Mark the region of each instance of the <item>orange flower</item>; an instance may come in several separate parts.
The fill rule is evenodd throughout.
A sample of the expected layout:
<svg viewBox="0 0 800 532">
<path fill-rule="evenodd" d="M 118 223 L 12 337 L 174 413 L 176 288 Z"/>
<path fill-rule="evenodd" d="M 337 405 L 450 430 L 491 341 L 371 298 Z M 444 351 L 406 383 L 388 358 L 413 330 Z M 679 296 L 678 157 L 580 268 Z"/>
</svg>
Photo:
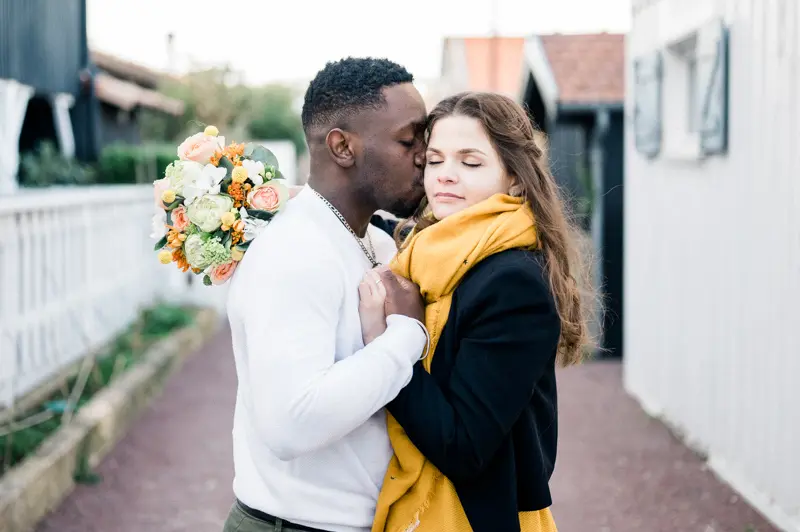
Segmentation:
<svg viewBox="0 0 800 532">
<path fill-rule="evenodd" d="M 243 156 L 245 147 L 243 143 L 238 144 L 233 142 L 225 149 L 226 154 L 230 157 L 235 156 L 239 156 L 239 157 Z"/>
<path fill-rule="evenodd" d="M 167 234 L 167 241 L 170 246 L 174 248 L 180 248 L 187 236 L 173 228 L 170 228 Z"/>
<path fill-rule="evenodd" d="M 231 234 L 232 238 L 231 242 L 231 246 L 234 246 L 244 241 L 244 237 L 243 232 L 234 230 Z"/>
<path fill-rule="evenodd" d="M 173 259 L 177 266 L 182 272 L 186 272 L 191 268 L 181 248 L 174 250 L 172 255 Z"/>
<path fill-rule="evenodd" d="M 233 198 L 234 202 L 234 207 L 238 209 L 242 206 L 244 201 L 246 197 L 246 192 L 243 187 L 242 184 L 233 182 L 228 187 L 228 194 Z"/>
<path fill-rule="evenodd" d="M 241 143 L 240 144 L 232 143 L 221 151 L 217 150 L 211 158 L 209 163 L 218 167 L 221 158 L 225 157 L 235 166 L 241 166 L 242 162 L 241 160 L 244 154 L 245 144 Z"/>
</svg>

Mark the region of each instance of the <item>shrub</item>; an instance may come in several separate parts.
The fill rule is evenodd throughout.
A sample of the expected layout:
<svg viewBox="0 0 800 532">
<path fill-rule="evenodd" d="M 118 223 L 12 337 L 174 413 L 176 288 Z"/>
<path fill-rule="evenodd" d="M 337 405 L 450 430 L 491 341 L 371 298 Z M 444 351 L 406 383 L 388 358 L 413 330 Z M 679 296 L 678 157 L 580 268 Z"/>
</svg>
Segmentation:
<svg viewBox="0 0 800 532">
<path fill-rule="evenodd" d="M 149 183 L 163 175 L 167 166 L 177 158 L 176 145 L 155 145 L 135 146 L 119 144 L 106 147 L 101 154 L 98 163 L 98 174 L 97 179 L 99 183 L 112 184 Z"/>
<path fill-rule="evenodd" d="M 87 185 L 93 183 L 96 175 L 92 168 L 73 159 L 63 156 L 53 142 L 43 141 L 38 146 L 36 151 L 23 154 L 20 163 L 19 181 L 22 186 L 33 187 L 43 187 L 57 185 Z"/>
</svg>

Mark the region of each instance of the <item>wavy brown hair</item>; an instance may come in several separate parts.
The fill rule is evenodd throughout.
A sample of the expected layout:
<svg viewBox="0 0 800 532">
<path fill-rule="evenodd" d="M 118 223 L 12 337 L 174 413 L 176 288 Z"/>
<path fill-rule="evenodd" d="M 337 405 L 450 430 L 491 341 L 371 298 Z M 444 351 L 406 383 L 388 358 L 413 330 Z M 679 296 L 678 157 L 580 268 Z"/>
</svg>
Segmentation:
<svg viewBox="0 0 800 532">
<path fill-rule="evenodd" d="M 470 117 L 479 120 L 500 157 L 505 170 L 514 182 L 514 187 L 530 206 L 534 216 L 540 248 L 545 261 L 544 265 L 561 322 L 561 333 L 558 351 L 558 363 L 567 366 L 579 363 L 595 346 L 590 330 L 591 318 L 599 308 L 599 301 L 594 292 L 587 246 L 582 246 L 587 240 L 568 215 L 559 188 L 549 170 L 540 140 L 541 135 L 534 127 L 526 111 L 512 99 L 496 93 L 466 92 L 442 100 L 429 115 L 426 134 L 426 141 L 438 120 L 451 116 Z M 414 216 L 398 225 L 395 235 L 398 242 L 411 226 L 417 232 L 437 222 L 428 209 L 427 199 L 423 199 Z"/>
</svg>

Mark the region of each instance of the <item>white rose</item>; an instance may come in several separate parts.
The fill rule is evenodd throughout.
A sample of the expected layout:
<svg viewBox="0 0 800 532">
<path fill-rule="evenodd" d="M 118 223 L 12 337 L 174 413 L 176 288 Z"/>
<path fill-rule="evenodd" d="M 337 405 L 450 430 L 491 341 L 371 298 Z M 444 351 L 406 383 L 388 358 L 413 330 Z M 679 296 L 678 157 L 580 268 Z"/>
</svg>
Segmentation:
<svg viewBox="0 0 800 532">
<path fill-rule="evenodd" d="M 179 195 L 183 195 L 184 189 L 187 185 L 191 185 L 195 183 L 202 174 L 204 168 L 202 164 L 192 161 L 176 161 L 167 167 L 165 173 L 165 177 L 169 180 L 171 188 Z"/>
<path fill-rule="evenodd" d="M 217 230 L 221 225 L 221 215 L 232 210 L 233 204 L 233 200 L 229 196 L 221 195 L 204 195 L 188 206 L 187 211 L 188 220 L 205 232 L 212 232 Z"/>
</svg>

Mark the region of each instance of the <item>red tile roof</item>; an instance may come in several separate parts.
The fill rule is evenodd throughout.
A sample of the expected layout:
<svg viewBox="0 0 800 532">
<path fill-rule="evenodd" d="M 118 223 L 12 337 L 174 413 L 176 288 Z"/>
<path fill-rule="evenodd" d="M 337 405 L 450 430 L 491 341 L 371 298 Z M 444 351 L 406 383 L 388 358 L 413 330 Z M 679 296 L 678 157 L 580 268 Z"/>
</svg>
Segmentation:
<svg viewBox="0 0 800 532">
<path fill-rule="evenodd" d="M 563 103 L 599 103 L 620 102 L 624 101 L 624 34 L 601 33 L 576 35 L 554 34 L 540 36 L 542 43 L 559 90 L 559 101 Z M 499 37 L 494 39 L 486 37 L 450 38 L 463 40 L 470 90 L 490 90 L 505 93 L 517 97 L 521 87 L 524 64 L 525 38 Z M 493 57 L 497 57 L 498 63 L 495 71 L 491 67 Z"/>
<path fill-rule="evenodd" d="M 623 34 L 603 34 L 569 35 L 557 34 L 540 36 L 541 40 L 559 89 L 559 102 L 564 103 L 607 103 L 624 101 L 625 43 Z"/>
</svg>

